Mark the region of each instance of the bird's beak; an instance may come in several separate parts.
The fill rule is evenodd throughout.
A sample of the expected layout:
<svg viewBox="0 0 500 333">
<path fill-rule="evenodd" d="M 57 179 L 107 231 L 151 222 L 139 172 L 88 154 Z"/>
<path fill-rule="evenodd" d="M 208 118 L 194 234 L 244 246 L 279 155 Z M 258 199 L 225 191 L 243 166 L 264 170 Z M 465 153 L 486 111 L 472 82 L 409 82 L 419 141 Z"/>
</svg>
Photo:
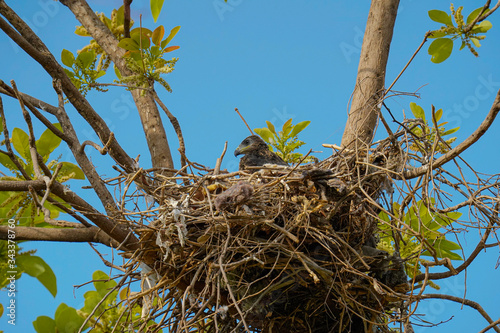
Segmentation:
<svg viewBox="0 0 500 333">
<path fill-rule="evenodd" d="M 240 147 L 236 147 L 238 148 L 234 151 L 234 156 L 236 157 L 242 154 L 242 150 L 241 152 Z"/>
<path fill-rule="evenodd" d="M 235 157 L 240 156 L 238 155 L 246 154 L 246 151 L 248 148 L 249 147 L 242 144 L 240 144 L 236 149 L 234 152 Z"/>
</svg>

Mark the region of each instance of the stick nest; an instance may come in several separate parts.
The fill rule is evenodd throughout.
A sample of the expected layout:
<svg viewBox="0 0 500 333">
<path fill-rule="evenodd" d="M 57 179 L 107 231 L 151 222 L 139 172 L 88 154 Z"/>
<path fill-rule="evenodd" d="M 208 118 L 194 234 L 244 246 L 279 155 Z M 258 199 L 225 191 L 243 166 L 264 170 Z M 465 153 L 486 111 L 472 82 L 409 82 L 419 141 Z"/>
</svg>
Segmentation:
<svg viewBox="0 0 500 333">
<path fill-rule="evenodd" d="M 391 191 L 391 185 L 387 173 L 373 166 L 393 164 L 396 154 L 387 149 L 363 158 L 366 163 L 360 163 L 360 154 L 337 154 L 318 164 L 286 168 L 266 166 L 252 173 L 239 172 L 214 175 L 210 173 L 195 175 L 181 172 L 172 177 L 156 176 L 156 181 L 162 181 L 152 195 L 160 205 L 156 218 L 140 233 L 145 249 L 141 256 L 157 257 L 154 269 L 157 273 L 156 287 L 151 289 L 160 299 L 157 308 L 169 314 L 159 325 L 169 325 L 175 332 L 237 332 L 241 331 L 264 332 L 310 332 L 354 332 L 365 332 L 372 324 L 382 328 L 390 312 L 400 304 L 408 287 L 401 260 L 377 248 L 377 199 L 383 191 Z"/>
</svg>

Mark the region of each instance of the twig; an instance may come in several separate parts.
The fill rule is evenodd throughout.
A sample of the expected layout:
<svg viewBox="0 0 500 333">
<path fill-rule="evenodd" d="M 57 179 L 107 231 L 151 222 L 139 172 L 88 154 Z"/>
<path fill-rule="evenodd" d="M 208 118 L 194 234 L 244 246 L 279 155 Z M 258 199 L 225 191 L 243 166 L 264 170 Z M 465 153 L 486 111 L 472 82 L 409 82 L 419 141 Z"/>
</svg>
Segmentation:
<svg viewBox="0 0 500 333">
<path fill-rule="evenodd" d="M 253 134 L 254 136 L 254 134 L 250 127 L 244 118 L 239 111 L 238 108 L 235 108 L 235 110 L 242 120 L 250 132 L 252 136 Z"/>
<path fill-rule="evenodd" d="M 114 138 L 114 134 L 115 133 L 111 132 L 108 140 L 106 143 L 102 148 L 97 144 L 89 140 L 84 141 L 81 145 L 79 151 L 80 149 L 80 153 L 83 153 L 84 151 L 85 146 L 89 145 L 90 146 L 94 147 L 101 155 L 106 155 L 109 150 L 110 145 Z"/>
<path fill-rule="evenodd" d="M 409 66 L 415 57 L 426 42 L 428 38 L 431 34 L 430 30 L 429 32 L 428 32 L 424 35 L 424 39 L 423 40 L 419 46 L 405 66 L 391 84 L 385 91 L 383 95 L 382 94 L 382 99 L 386 96 L 399 79 Z"/>
<path fill-rule="evenodd" d="M 500 6 L 500 1 L 498 1 L 496 5 L 486 13 L 485 13 L 488 8 L 489 10 L 489 6 L 491 2 L 491 0 L 487 0 L 481 11 L 477 17 L 469 24 L 463 29 L 463 33 L 465 34 L 472 30 L 477 23 L 484 20 L 489 16 L 495 12 Z"/>
<path fill-rule="evenodd" d="M 500 319 L 497 320 L 491 323 L 483 329 L 477 333 L 486 333 L 489 329 L 493 328 L 498 332 L 497 328 L 500 323 Z"/>
<path fill-rule="evenodd" d="M 449 295 L 439 294 L 425 294 L 418 297 L 421 299 L 441 299 L 448 300 L 469 306 L 476 310 L 487 320 L 490 325 L 493 324 L 492 328 L 498 333 L 500 333 L 500 327 L 497 327 L 495 323 L 482 307 L 476 302 L 467 299 Z"/>
<path fill-rule="evenodd" d="M 227 150 L 227 146 L 228 142 L 226 141 L 224 145 L 223 151 L 220 157 L 217 159 L 213 174 L 214 176 L 219 175 L 220 171 L 221 164 Z"/>
</svg>

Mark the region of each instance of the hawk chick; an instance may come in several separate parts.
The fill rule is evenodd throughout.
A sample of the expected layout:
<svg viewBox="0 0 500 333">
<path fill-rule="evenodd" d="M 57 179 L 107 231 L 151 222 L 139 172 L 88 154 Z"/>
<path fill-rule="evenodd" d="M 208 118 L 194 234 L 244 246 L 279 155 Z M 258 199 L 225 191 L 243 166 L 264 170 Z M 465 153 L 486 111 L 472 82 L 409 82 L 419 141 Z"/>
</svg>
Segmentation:
<svg viewBox="0 0 500 333">
<path fill-rule="evenodd" d="M 260 137 L 256 135 L 252 135 L 244 139 L 234 152 L 234 155 L 237 156 L 242 154 L 246 155 L 241 158 L 239 165 L 239 170 L 245 170 L 249 166 L 262 166 L 265 164 L 271 164 L 288 166 L 288 164 L 280 157 L 269 149 L 267 145 Z"/>
</svg>

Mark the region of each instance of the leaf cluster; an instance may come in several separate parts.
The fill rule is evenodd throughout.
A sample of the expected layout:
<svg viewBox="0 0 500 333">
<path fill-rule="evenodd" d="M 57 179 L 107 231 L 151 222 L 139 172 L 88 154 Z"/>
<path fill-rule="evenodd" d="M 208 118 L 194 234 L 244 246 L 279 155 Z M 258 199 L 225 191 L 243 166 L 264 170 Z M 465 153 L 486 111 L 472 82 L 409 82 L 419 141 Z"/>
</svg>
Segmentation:
<svg viewBox="0 0 500 333">
<path fill-rule="evenodd" d="M 445 61 L 451 55 L 453 48 L 454 40 L 460 38 L 461 42 L 460 50 L 467 46 L 471 53 L 478 57 L 478 54 L 474 47 L 480 47 L 481 45 L 479 41 L 485 39 L 485 33 L 492 28 L 492 22 L 485 20 L 477 23 L 472 27 L 470 26 L 473 22 L 483 11 L 483 7 L 477 8 L 468 15 L 465 21 L 462 13 L 463 7 L 455 9 L 451 3 L 451 15 L 441 10 L 430 10 L 428 14 L 431 20 L 445 25 L 438 30 L 432 31 L 430 37 L 435 39 L 428 48 L 428 52 L 431 56 L 431 62 L 438 63 Z M 488 9 L 482 14 L 485 14 L 490 10 Z"/>
<path fill-rule="evenodd" d="M 429 126 L 425 116 L 425 113 L 422 107 L 411 101 L 410 108 L 412 113 L 418 119 L 409 122 L 411 132 L 420 140 L 412 142 L 409 148 L 414 151 L 422 153 L 426 155 L 430 152 L 436 153 L 437 152 L 444 154 L 450 150 L 450 145 L 457 139 L 454 137 L 447 139 L 442 139 L 445 137 L 458 131 L 459 127 L 446 130 L 444 126 L 448 123 L 446 122 L 438 123 L 442 117 L 443 113 L 442 108 L 434 112 L 434 106 L 432 109 L 433 125 Z M 434 121 L 437 126 L 434 125 Z"/>
<path fill-rule="evenodd" d="M 300 122 L 295 125 L 292 124 L 292 118 L 291 118 L 283 124 L 282 130 L 277 132 L 274 125 L 270 122 L 266 120 L 267 127 L 259 128 L 253 130 L 269 145 L 270 149 L 280 156 L 286 163 L 297 163 L 301 161 L 303 157 L 303 154 L 295 151 L 306 143 L 298 139 L 298 134 L 310 124 L 310 121 L 304 121 Z M 309 156 L 301 162 L 306 163 L 316 161 L 316 157 Z"/>
<path fill-rule="evenodd" d="M 115 66 L 114 70 L 119 82 L 130 86 L 148 88 L 156 81 L 164 87 L 167 91 L 172 92 L 169 85 L 160 75 L 173 72 L 177 57 L 169 60 L 164 59 L 165 54 L 178 49 L 180 46 L 166 46 L 179 30 L 179 26 L 173 28 L 168 36 L 164 39 L 165 28 L 161 25 L 153 31 L 143 27 L 132 29 L 129 37 L 125 38 L 124 15 L 124 5 L 117 10 L 113 9 L 110 19 L 103 13 L 98 14 L 99 18 L 108 28 L 119 41 L 118 46 L 127 50 L 125 56 L 128 60 L 127 65 L 135 74 L 128 76 L 123 76 Z M 93 38 L 79 53 L 76 59 L 70 51 L 63 50 L 61 57 L 63 63 L 72 69 L 65 71 L 77 88 L 84 94 L 90 89 L 95 88 L 100 91 L 106 91 L 97 84 L 96 80 L 104 75 L 111 62 L 109 55 L 108 56 Z M 163 6 L 163 0 L 151 0 L 151 10 L 155 23 Z M 74 33 L 80 36 L 90 37 L 88 31 L 82 26 L 78 26 Z M 83 61 L 78 61 L 83 53 Z M 133 25 L 132 19 L 129 26 Z"/>
<path fill-rule="evenodd" d="M 139 28 L 133 29 L 130 33 L 131 37 L 122 39 L 118 45 L 127 51 L 124 56 L 129 60 L 128 65 L 136 74 L 131 76 L 123 77 L 115 67 L 115 72 L 121 82 L 130 83 L 147 88 L 149 87 L 151 81 L 155 81 L 161 84 L 167 91 L 171 92 L 171 88 L 165 80 L 160 77 L 161 74 L 167 74 L 173 71 L 177 58 L 169 60 L 164 59 L 165 54 L 175 50 L 179 49 L 179 46 L 167 46 L 180 29 L 180 26 L 176 26 L 170 31 L 169 35 L 165 37 L 165 27 L 159 26 L 153 31 L 146 28 Z"/>
<path fill-rule="evenodd" d="M 8 218 L 12 218 L 19 222 L 19 225 L 30 226 L 47 226 L 48 224 L 44 222 L 44 217 L 43 213 L 39 211 L 36 203 L 30 192 L 0 191 L 0 211 L 2 215 L 2 224 L 5 224 Z M 51 153 L 61 144 L 61 138 L 56 136 L 49 128 L 42 133 L 40 137 L 35 143 L 37 150 L 42 162 L 46 164 L 49 169 L 53 174 L 57 170 L 58 164 L 62 164 L 55 179 L 55 180 L 61 183 L 66 182 L 71 179 L 85 179 L 83 171 L 75 164 L 68 162 L 59 162 L 59 158 L 49 161 Z M 28 134 L 20 128 L 14 128 L 10 141 L 16 153 L 13 157 L 24 170 L 31 179 L 35 179 L 34 166 L 30 151 L 29 140 Z M 1 176 L 0 180 L 20 181 L 25 179 L 16 165 L 7 154 L 0 152 L 0 164 L 12 172 L 13 176 Z M 62 209 L 46 201 L 43 206 L 50 211 L 50 218 L 57 218 Z M 50 198 L 62 202 L 57 196 L 50 195 Z M 54 126 L 62 131 L 61 125 L 55 122 Z"/>
<path fill-rule="evenodd" d="M 84 46 L 77 54 L 85 53 L 94 51 L 94 56 L 84 55 L 85 58 L 92 58 L 92 66 L 81 66 L 85 68 L 91 67 L 97 73 L 89 73 L 88 75 L 94 78 L 95 80 L 102 76 L 101 71 L 106 72 L 111 63 L 111 59 L 109 56 L 94 39 L 91 39 L 89 44 Z M 118 9 L 114 9 L 111 13 L 111 18 L 106 17 L 103 13 L 98 13 L 97 16 L 113 34 L 118 40 L 120 40 L 125 37 L 125 20 L 124 7 L 122 6 Z M 102 89 L 99 89 L 97 85 L 83 85 L 83 88 L 75 82 L 74 77 L 70 74 L 68 74 L 71 79 L 77 88 L 84 93 L 89 90 L 95 88 L 100 91 L 106 91 Z M 63 50 L 63 54 L 61 54 L 61 59 L 64 64 L 69 67 L 74 66 L 70 59 L 75 57 L 68 55 L 68 51 Z M 75 32 L 76 35 L 84 37 L 92 37 L 84 26 L 77 26 Z M 130 27 L 134 24 L 134 20 L 130 20 Z M 87 80 L 88 81 L 95 84 L 95 81 Z M 99 57 L 96 64 L 97 55 Z M 87 91 L 83 89 L 88 87 Z M 85 61 L 83 65 L 87 65 Z"/>
<path fill-rule="evenodd" d="M 136 303 L 130 304 L 129 298 L 131 293 L 128 287 L 122 289 L 118 292 L 117 282 L 113 280 L 104 272 L 98 270 L 93 273 L 93 285 L 96 290 L 90 290 L 84 293 L 85 302 L 82 308 L 76 309 L 62 302 L 56 310 L 53 318 L 46 316 L 40 316 L 32 323 L 37 333 L 50 332 L 70 333 L 77 332 L 87 318 L 94 312 L 84 327 L 85 330 L 92 326 L 92 332 L 100 333 L 111 332 L 116 327 L 118 332 L 136 332 L 138 324 L 142 324 L 141 316 L 142 308 Z M 149 321 L 146 326 L 155 325 L 154 321 Z"/>
<path fill-rule="evenodd" d="M 63 48 L 61 55 L 62 63 L 71 69 L 64 69 L 65 73 L 68 75 L 72 82 L 79 90 L 85 96 L 87 92 L 93 88 L 95 88 L 99 91 L 104 92 L 108 89 L 103 89 L 98 86 L 96 80 L 106 74 L 106 70 L 99 69 L 99 65 L 96 69 L 97 56 L 95 50 L 92 49 L 88 51 L 81 51 L 76 57 L 69 51 Z"/>
<path fill-rule="evenodd" d="M 377 247 L 392 254 L 398 248 L 402 258 L 409 258 L 405 263 L 406 272 L 410 278 L 422 273 L 420 269 L 422 260 L 419 256 L 427 256 L 437 259 L 448 258 L 452 260 L 463 260 L 461 256 L 453 251 L 462 250 L 460 245 L 450 240 L 446 239 L 446 233 L 441 230 L 450 225 L 459 218 L 462 214 L 458 212 L 438 213 L 435 207 L 435 200 L 432 198 L 426 201 L 421 200 L 408 208 L 406 212 L 402 211 L 399 203 L 394 202 L 392 211 L 393 217 L 382 211 L 379 215 L 380 221 L 378 226 L 380 231 L 379 235 L 380 239 Z M 436 284 L 431 284 L 434 288 L 438 288 Z"/>
</svg>

